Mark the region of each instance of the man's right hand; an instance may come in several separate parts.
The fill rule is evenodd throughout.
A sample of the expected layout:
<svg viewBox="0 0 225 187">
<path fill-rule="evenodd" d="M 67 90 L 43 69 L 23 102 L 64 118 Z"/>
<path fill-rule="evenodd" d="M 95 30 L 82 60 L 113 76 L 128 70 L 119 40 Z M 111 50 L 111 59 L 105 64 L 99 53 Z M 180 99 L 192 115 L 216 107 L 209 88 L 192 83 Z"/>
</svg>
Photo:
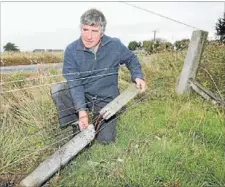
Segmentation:
<svg viewBox="0 0 225 187">
<path fill-rule="evenodd" d="M 89 125 L 88 112 L 86 111 L 79 111 L 79 122 L 78 120 L 80 130 L 82 131 L 82 130 L 87 128 Z"/>
</svg>

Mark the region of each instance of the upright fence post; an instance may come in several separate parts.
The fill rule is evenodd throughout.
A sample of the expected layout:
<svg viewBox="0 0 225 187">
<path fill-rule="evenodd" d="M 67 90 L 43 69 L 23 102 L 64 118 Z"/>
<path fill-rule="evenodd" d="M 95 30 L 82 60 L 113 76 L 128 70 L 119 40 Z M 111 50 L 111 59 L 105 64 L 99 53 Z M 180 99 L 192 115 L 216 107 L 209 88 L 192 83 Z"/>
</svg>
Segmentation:
<svg viewBox="0 0 225 187">
<path fill-rule="evenodd" d="M 179 94 L 181 94 L 186 93 L 190 91 L 190 88 L 189 79 L 195 79 L 196 74 L 202 54 L 204 47 L 204 45 L 208 35 L 208 32 L 200 30 L 195 30 L 197 31 L 193 31 L 190 43 L 188 49 L 187 54 L 185 59 L 184 64 L 180 77 L 179 82 L 176 88 L 176 92 Z"/>
</svg>

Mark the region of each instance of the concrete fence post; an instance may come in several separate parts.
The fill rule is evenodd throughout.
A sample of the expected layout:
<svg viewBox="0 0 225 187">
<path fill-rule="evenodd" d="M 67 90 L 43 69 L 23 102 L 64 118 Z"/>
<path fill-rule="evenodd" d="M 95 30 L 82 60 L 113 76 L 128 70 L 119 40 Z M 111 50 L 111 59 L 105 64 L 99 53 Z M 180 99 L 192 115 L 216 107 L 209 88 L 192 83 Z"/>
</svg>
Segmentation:
<svg viewBox="0 0 225 187">
<path fill-rule="evenodd" d="M 190 43 L 189 44 L 187 54 L 185 59 L 184 64 L 180 77 L 179 82 L 176 88 L 176 92 L 179 94 L 187 93 L 191 90 L 190 89 L 189 79 L 195 79 L 196 74 L 202 54 L 204 47 L 204 45 L 208 35 L 208 32 L 200 30 L 195 30 L 197 31 L 193 31 Z"/>
</svg>

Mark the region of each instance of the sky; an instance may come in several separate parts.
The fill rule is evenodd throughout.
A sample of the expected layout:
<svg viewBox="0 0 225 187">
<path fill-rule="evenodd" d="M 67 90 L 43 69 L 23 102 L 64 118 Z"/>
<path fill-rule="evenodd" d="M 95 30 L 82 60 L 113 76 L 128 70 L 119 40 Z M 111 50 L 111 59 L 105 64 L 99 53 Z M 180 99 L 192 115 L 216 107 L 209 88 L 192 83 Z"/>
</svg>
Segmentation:
<svg viewBox="0 0 225 187">
<path fill-rule="evenodd" d="M 122 2 L 1 2 L 1 52 L 4 45 L 8 42 L 15 43 L 21 51 L 31 51 L 35 49 L 65 49 L 68 44 L 79 38 L 80 34 L 79 23 L 80 25 L 80 16 L 87 10 L 91 8 L 97 8 L 103 12 L 107 20 L 107 25 L 105 34 L 110 36 L 119 38 L 126 46 L 131 41 L 140 41 L 153 39 L 153 31 L 156 30 L 156 37 L 164 39 L 171 42 L 185 38 L 191 38 L 192 31 L 199 29 L 209 31 L 208 38 L 213 40 L 215 36 L 215 24 L 218 18 L 222 17 L 225 7 L 224 2 L 130 2 L 128 3 L 185 23 L 192 26 L 196 27 L 197 29 L 192 28 L 172 21 L 137 8 L 128 5 Z"/>
</svg>

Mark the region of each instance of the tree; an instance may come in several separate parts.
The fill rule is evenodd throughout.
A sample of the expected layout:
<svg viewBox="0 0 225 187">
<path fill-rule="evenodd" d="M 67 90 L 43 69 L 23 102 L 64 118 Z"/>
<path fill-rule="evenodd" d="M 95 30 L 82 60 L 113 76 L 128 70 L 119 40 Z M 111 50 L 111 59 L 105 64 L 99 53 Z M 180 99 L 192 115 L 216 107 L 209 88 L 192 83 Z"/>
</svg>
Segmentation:
<svg viewBox="0 0 225 187">
<path fill-rule="evenodd" d="M 218 36 L 220 41 L 223 42 L 225 42 L 225 15 L 224 18 L 219 18 L 217 23 L 216 24 L 216 28 L 215 26 L 216 31 L 216 35 Z"/>
<path fill-rule="evenodd" d="M 174 45 L 177 51 L 181 51 L 182 50 L 187 49 L 190 41 L 189 39 L 181 39 L 183 40 L 177 41 L 175 42 Z"/>
<path fill-rule="evenodd" d="M 143 41 L 143 47 L 145 51 L 149 54 L 160 52 L 160 47 L 161 43 L 159 39 L 155 40 L 156 41 L 152 40 Z"/>
<path fill-rule="evenodd" d="M 128 46 L 129 49 L 133 51 L 135 51 L 139 46 L 140 48 L 140 41 L 139 43 L 135 41 L 131 41 Z"/>
<path fill-rule="evenodd" d="M 154 41 L 152 40 L 146 40 L 148 41 L 143 41 L 143 47 L 145 51 L 149 54 L 152 54 L 153 52 Z"/>
<path fill-rule="evenodd" d="M 9 42 L 4 46 L 3 47 L 4 51 L 20 51 L 16 45 L 13 43 Z"/>
<path fill-rule="evenodd" d="M 157 48 L 158 52 L 169 51 L 173 51 L 174 48 L 172 43 L 168 42 L 161 42 L 159 45 L 158 50 Z"/>
</svg>

